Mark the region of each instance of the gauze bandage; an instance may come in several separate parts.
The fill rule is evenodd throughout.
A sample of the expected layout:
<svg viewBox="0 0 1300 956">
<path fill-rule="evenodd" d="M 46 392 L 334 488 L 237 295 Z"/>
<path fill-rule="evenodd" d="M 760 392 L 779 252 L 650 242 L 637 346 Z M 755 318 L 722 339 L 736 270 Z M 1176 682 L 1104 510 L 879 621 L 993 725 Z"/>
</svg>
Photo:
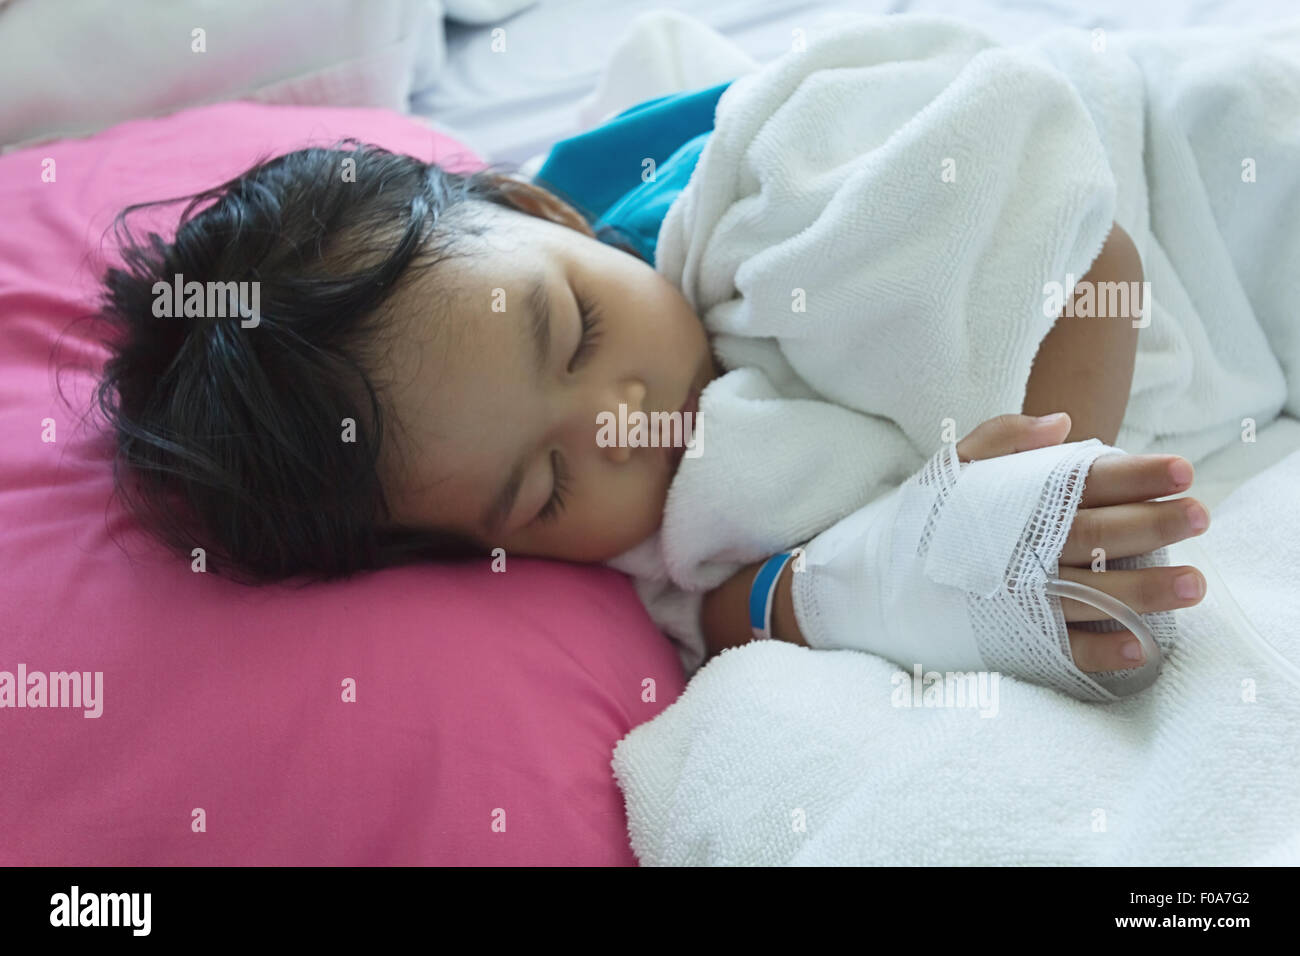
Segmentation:
<svg viewBox="0 0 1300 956">
<path fill-rule="evenodd" d="M 1092 439 L 966 463 L 958 461 L 955 442 L 946 446 L 900 488 L 878 498 L 813 539 L 796 558 L 791 588 L 796 615 L 807 644 L 816 648 L 851 648 L 877 654 L 906 667 L 948 671 L 995 671 L 1050 686 L 1083 700 L 1112 701 L 1147 686 L 1178 635 L 1172 611 L 1139 615 L 1121 604 L 1134 624 L 1146 626 L 1147 662 L 1141 668 L 1087 675 L 1072 660 L 1061 600 L 1049 592 L 1094 459 L 1120 450 Z M 1138 556 L 1106 560 L 1103 566 L 1113 571 L 1167 564 L 1164 548 Z M 1072 623 L 1083 630 L 1108 631 L 1124 628 L 1118 620 Z"/>
</svg>

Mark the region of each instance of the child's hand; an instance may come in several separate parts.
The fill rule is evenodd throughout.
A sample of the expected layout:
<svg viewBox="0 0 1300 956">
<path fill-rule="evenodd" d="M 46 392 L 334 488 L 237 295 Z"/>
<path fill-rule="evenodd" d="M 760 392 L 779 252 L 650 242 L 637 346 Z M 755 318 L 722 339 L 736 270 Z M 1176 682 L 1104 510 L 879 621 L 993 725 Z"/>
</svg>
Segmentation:
<svg viewBox="0 0 1300 956">
<path fill-rule="evenodd" d="M 1083 583 L 1114 596 L 1140 614 L 1189 607 L 1199 603 L 1205 592 L 1205 578 L 1192 566 L 1156 567 L 1134 570 L 1110 570 L 1103 574 L 1092 572 L 1093 548 L 1103 548 L 1106 560 L 1145 553 L 1205 531 L 1209 524 L 1208 509 L 1192 498 L 1155 502 L 1148 500 L 1188 489 L 1194 475 L 1191 463 L 1178 456 L 1109 454 L 1097 458 L 1088 474 L 1083 496 L 1059 560 L 1059 578 Z M 1070 430 L 1069 416 L 1045 424 L 1028 416 L 1007 414 L 982 423 L 956 445 L 960 461 L 988 459 L 1061 443 Z M 1095 632 L 1068 627 L 1070 650 L 1080 671 L 1099 672 L 1137 667 L 1143 663 L 1141 648 L 1131 631 Z M 1083 603 L 1061 598 L 1066 623 L 1107 619 L 1107 615 Z M 1192 586 L 1182 594 L 1178 592 L 1185 583 Z M 1131 647 L 1137 658 L 1124 656 Z"/>
</svg>

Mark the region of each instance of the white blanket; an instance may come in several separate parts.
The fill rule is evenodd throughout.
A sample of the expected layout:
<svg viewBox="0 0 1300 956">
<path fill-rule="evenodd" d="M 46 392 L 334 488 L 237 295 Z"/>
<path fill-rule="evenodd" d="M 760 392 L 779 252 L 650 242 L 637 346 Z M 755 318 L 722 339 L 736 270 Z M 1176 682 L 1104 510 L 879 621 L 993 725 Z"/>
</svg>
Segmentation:
<svg viewBox="0 0 1300 956">
<path fill-rule="evenodd" d="M 657 623 L 681 642 L 688 673 L 704 656 L 696 619 L 698 595 L 724 581 L 743 565 L 804 542 L 909 477 L 943 444 L 997 414 L 1020 411 L 1035 354 L 1060 307 L 1051 294 L 1084 276 L 1115 220 L 1134 238 L 1150 285 L 1148 326 L 1141 331 L 1128 410 L 1116 445 L 1127 452 L 1172 452 L 1196 462 L 1286 411 L 1300 416 L 1300 228 L 1300 23 L 1258 34 L 1188 31 L 1166 37 L 1061 31 L 1028 48 L 1001 48 L 975 29 L 943 18 L 887 17 L 864 19 L 735 81 L 719 102 L 715 128 L 689 185 L 670 209 L 659 234 L 657 268 L 680 288 L 704 320 L 727 373 L 706 388 L 698 408 L 703 454 L 682 460 L 658 535 L 610 564 L 632 574 Z"/>
<path fill-rule="evenodd" d="M 1067 287 L 1086 272 L 1115 220 L 1135 239 L 1151 287 L 1150 325 L 1142 331 L 1129 408 L 1117 445 L 1131 452 L 1175 452 L 1197 461 L 1286 411 L 1300 415 L 1300 228 L 1300 23 L 1252 35 L 1189 31 L 1166 37 L 1061 31 L 1028 48 L 1000 48 L 977 31 L 945 19 L 869 18 L 734 82 L 719 104 L 715 131 L 688 188 L 670 210 L 660 234 L 657 268 L 679 285 L 704 319 L 728 373 L 707 388 L 699 405 L 704 454 L 682 460 L 659 535 L 623 560 L 662 626 L 672 607 L 680 640 L 693 607 L 680 597 L 716 586 L 742 565 L 807 540 L 912 474 L 942 442 L 1021 404 L 1033 357 L 1047 332 L 1051 282 Z M 745 818 L 768 804 L 754 783 L 713 774 L 753 760 L 815 795 L 825 823 L 823 842 L 798 840 L 802 861 L 832 860 L 830 846 L 857 848 L 857 859 L 891 859 L 897 808 L 954 826 L 926 858 L 982 858 L 979 840 L 958 840 L 972 813 L 930 780 L 877 772 L 909 752 L 926 766 L 933 735 L 965 712 L 900 710 L 889 706 L 889 665 L 878 658 L 770 645 L 729 651 L 692 683 L 683 699 L 620 746 L 616 761 L 644 862 L 698 860 L 705 846 L 731 862 L 771 858 Z M 1091 741 L 1094 729 L 1149 755 L 1157 743 L 1108 709 L 1091 709 L 1045 689 L 1003 682 L 1037 733 L 1050 726 L 1059 757 L 1068 740 Z M 1148 729 L 1174 727 L 1206 705 L 1205 691 L 1177 679 L 1177 657 L 1155 692 L 1123 707 L 1157 708 Z M 1035 766 L 1039 748 L 1005 720 L 977 722 L 954 740 L 981 753 L 997 737 L 1011 763 Z M 987 784 L 1024 816 L 1062 823 L 1047 793 L 1067 777 L 1038 789 L 1002 772 Z M 1123 825 L 1164 828 L 1163 801 L 1134 789 L 1109 798 L 1112 812 L 1142 807 L 1146 817 Z M 1189 643 L 1200 649 L 1214 625 L 1204 610 L 1179 612 Z M 878 825 L 840 797 L 851 784 L 877 797 Z M 758 709 L 730 732 L 707 723 L 748 701 Z M 1231 746 L 1231 723 L 1221 715 L 1205 724 L 1206 744 Z M 1145 842 L 1149 862 L 1174 860 L 1171 839 Z M 1191 813 L 1205 792 L 1186 788 L 1167 792 Z M 989 847 L 1035 846 L 1009 840 L 992 815 Z M 1233 855 L 1205 841 L 1200 863 Z M 1082 859 L 1087 842 L 1046 850 Z M 797 756 L 787 718 L 805 722 Z M 851 717 L 837 740 L 830 713 Z M 1242 679 L 1211 667 L 1206 679 Z"/>
<path fill-rule="evenodd" d="M 1300 592 L 1293 583 L 1300 560 L 1300 518 L 1294 492 L 1300 485 L 1300 451 L 1240 487 L 1220 508 L 1199 549 L 1174 544 L 1171 559 L 1196 563 L 1210 580 L 1206 599 L 1182 615 L 1184 642 L 1152 689 L 1114 704 L 1087 704 L 1043 687 L 1004 677 L 966 707 L 924 705 L 945 687 L 932 681 L 913 697 L 913 678 L 877 656 L 847 651 L 821 652 L 773 641 L 725 651 L 700 671 L 679 700 L 653 720 L 633 730 L 614 750 L 613 768 L 625 795 L 631 844 L 642 865 L 810 864 L 962 864 L 1231 865 L 1300 864 L 1300 687 L 1254 645 L 1232 609 L 1231 593 L 1260 630 L 1290 661 L 1300 660 Z"/>
</svg>

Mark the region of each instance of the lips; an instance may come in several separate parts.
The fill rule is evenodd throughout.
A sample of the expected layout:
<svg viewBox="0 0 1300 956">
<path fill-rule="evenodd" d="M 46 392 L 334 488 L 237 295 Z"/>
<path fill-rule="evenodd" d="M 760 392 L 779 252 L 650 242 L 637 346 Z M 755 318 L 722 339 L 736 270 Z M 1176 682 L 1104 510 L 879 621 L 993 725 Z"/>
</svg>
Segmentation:
<svg viewBox="0 0 1300 956">
<path fill-rule="evenodd" d="M 683 441 L 681 445 L 666 445 L 665 450 L 671 468 L 676 469 L 684 455 L 685 445 L 691 441 L 697 419 L 699 399 L 699 389 L 692 388 L 680 410 L 682 426 L 682 436 Z"/>
</svg>

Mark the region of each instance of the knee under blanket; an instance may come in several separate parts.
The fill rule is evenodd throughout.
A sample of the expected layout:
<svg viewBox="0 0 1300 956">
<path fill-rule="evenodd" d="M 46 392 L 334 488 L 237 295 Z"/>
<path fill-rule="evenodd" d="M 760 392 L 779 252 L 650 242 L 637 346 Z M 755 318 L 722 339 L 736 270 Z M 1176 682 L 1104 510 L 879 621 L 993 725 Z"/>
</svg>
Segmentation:
<svg viewBox="0 0 1300 956">
<path fill-rule="evenodd" d="M 1150 286 L 1128 409 L 1116 446 L 1127 452 L 1172 452 L 1196 461 L 1285 411 L 1300 415 L 1300 114 L 1300 22 L 1256 33 L 1190 30 L 1167 35 L 1058 31 L 1028 46 L 1002 47 L 976 29 L 946 18 L 902 16 L 864 19 L 735 81 L 719 102 L 714 131 L 690 183 L 664 218 L 656 268 L 679 286 L 705 322 L 726 372 L 701 395 L 698 423 L 704 453 L 682 459 L 658 534 L 610 564 L 631 574 L 655 621 L 678 642 L 689 674 L 705 656 L 697 619 L 699 596 L 748 563 L 802 544 L 911 476 L 941 445 L 997 414 L 1020 411 L 1033 359 L 1071 283 L 1086 273 L 1115 221 L 1134 239 Z"/>
</svg>

